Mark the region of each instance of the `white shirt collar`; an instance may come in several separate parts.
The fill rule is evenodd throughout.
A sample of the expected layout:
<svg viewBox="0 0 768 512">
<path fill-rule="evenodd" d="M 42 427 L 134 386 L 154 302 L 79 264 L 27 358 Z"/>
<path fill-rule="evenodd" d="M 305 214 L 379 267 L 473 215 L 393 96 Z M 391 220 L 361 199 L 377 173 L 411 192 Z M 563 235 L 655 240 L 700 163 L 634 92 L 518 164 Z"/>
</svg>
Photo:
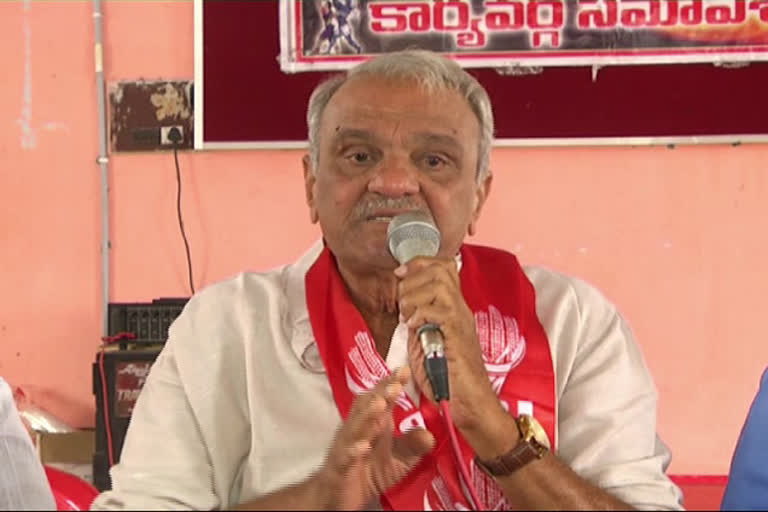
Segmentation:
<svg viewBox="0 0 768 512">
<path fill-rule="evenodd" d="M 306 274 L 313 263 L 317 260 L 323 249 L 323 239 L 316 241 L 294 264 L 287 266 L 286 292 L 288 303 L 288 312 L 286 318 L 286 325 L 290 338 L 291 348 L 303 367 L 310 371 L 318 373 L 325 372 L 313 334 L 306 303 L 306 291 L 305 280 Z M 386 362 L 391 371 L 407 363 L 407 330 L 403 331 L 404 324 L 400 323 L 394 332 Z M 455 260 L 460 272 L 462 265 L 461 253 L 457 253 Z"/>
</svg>

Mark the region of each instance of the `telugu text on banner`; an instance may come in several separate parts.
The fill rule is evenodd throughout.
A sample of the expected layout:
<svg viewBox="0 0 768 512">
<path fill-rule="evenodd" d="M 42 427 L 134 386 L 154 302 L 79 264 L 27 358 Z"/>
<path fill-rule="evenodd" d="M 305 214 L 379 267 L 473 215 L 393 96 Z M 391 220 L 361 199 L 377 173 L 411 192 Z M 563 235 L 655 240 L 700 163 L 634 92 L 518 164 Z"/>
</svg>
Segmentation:
<svg viewBox="0 0 768 512">
<path fill-rule="evenodd" d="M 550 66 L 699 62 L 726 62 L 768 60 L 768 0 L 409 0 L 281 0 L 281 66 L 286 72 L 345 69 L 372 55 L 409 48 L 424 48 L 447 54 L 466 67 Z"/>
</svg>

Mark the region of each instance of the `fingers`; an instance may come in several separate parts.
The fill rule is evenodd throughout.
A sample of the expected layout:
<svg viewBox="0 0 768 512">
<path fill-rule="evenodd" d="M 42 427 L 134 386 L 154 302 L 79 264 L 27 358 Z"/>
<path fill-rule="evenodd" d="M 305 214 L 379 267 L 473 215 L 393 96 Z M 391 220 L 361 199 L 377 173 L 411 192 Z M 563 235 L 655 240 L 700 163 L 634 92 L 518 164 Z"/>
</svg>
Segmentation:
<svg viewBox="0 0 768 512">
<path fill-rule="evenodd" d="M 366 456 L 371 452 L 374 442 L 383 432 L 391 435 L 392 425 L 392 408 L 396 399 L 403 391 L 403 387 L 410 377 L 409 369 L 404 368 L 381 380 L 370 392 L 359 395 L 354 401 L 346 420 L 338 434 L 331 457 L 335 465 L 340 469 L 346 468 L 361 458 Z"/>
<path fill-rule="evenodd" d="M 434 395 L 430 384 L 427 378 L 424 368 L 424 353 L 422 348 L 415 336 L 411 336 L 408 341 L 408 360 L 413 373 L 413 379 L 417 387 L 430 401 L 434 401 Z"/>
<path fill-rule="evenodd" d="M 413 328 L 422 325 L 414 320 L 408 321 L 420 307 L 427 306 L 436 306 L 432 311 L 438 317 L 431 317 L 429 321 L 440 323 L 464 304 L 454 263 L 450 262 L 450 267 L 441 261 L 434 264 L 408 271 L 398 284 L 398 304 L 400 313 L 408 322 L 409 326 Z"/>
<path fill-rule="evenodd" d="M 422 257 L 418 257 L 399 267 L 395 271 L 395 275 L 405 281 L 413 284 L 413 286 L 421 286 L 432 281 L 443 281 L 460 287 L 460 280 L 455 261 L 442 259 Z"/>
<path fill-rule="evenodd" d="M 474 326 L 474 317 L 465 302 L 460 290 L 454 290 L 444 283 L 438 282 L 431 286 L 427 286 L 415 289 L 399 297 L 398 303 L 401 316 L 410 329 L 415 329 L 426 323 L 435 323 L 445 329 L 452 325 L 456 326 L 463 325 L 467 329 Z"/>
<path fill-rule="evenodd" d="M 354 401 L 344 425 L 343 432 L 348 442 L 372 439 L 378 432 L 379 428 L 372 428 L 381 422 L 391 410 L 392 405 L 403 389 L 404 383 L 400 374 L 396 373 L 385 378 L 381 379 L 379 383 L 367 393 L 359 395 Z"/>
<path fill-rule="evenodd" d="M 455 306 L 440 296 L 429 290 L 423 290 L 402 298 L 401 301 L 400 311 L 406 323 L 410 329 L 415 329 L 426 323 L 433 323 L 441 325 L 445 325 L 447 321 L 453 318 L 455 313 Z"/>
</svg>

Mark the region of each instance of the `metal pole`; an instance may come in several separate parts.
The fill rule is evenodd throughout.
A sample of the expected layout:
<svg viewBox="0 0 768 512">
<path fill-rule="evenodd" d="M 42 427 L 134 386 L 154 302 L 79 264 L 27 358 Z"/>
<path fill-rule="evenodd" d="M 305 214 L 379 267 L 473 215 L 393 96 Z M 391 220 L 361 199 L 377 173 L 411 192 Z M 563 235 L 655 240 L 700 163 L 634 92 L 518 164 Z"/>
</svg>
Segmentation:
<svg viewBox="0 0 768 512">
<path fill-rule="evenodd" d="M 110 276 L 109 253 L 110 249 L 109 216 L 108 152 L 107 147 L 107 123 L 104 74 L 103 73 L 103 44 L 101 0 L 93 0 L 94 38 L 94 52 L 98 113 L 99 155 L 97 161 L 100 167 L 101 187 L 102 238 L 101 245 L 102 306 L 101 310 L 102 320 L 102 336 L 108 335 L 108 304 L 110 297 Z"/>
</svg>

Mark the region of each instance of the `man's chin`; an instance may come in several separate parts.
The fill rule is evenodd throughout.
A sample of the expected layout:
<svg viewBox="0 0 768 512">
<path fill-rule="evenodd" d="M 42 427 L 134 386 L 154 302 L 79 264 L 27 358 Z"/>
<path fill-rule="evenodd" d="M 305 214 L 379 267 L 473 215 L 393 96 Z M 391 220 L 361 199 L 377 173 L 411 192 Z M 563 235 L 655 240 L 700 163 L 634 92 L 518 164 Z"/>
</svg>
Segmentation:
<svg viewBox="0 0 768 512">
<path fill-rule="evenodd" d="M 377 244 L 366 247 L 363 256 L 363 264 L 367 264 L 372 267 L 390 269 L 394 270 L 398 265 L 397 261 L 393 257 L 385 243 L 384 245 Z"/>
</svg>

